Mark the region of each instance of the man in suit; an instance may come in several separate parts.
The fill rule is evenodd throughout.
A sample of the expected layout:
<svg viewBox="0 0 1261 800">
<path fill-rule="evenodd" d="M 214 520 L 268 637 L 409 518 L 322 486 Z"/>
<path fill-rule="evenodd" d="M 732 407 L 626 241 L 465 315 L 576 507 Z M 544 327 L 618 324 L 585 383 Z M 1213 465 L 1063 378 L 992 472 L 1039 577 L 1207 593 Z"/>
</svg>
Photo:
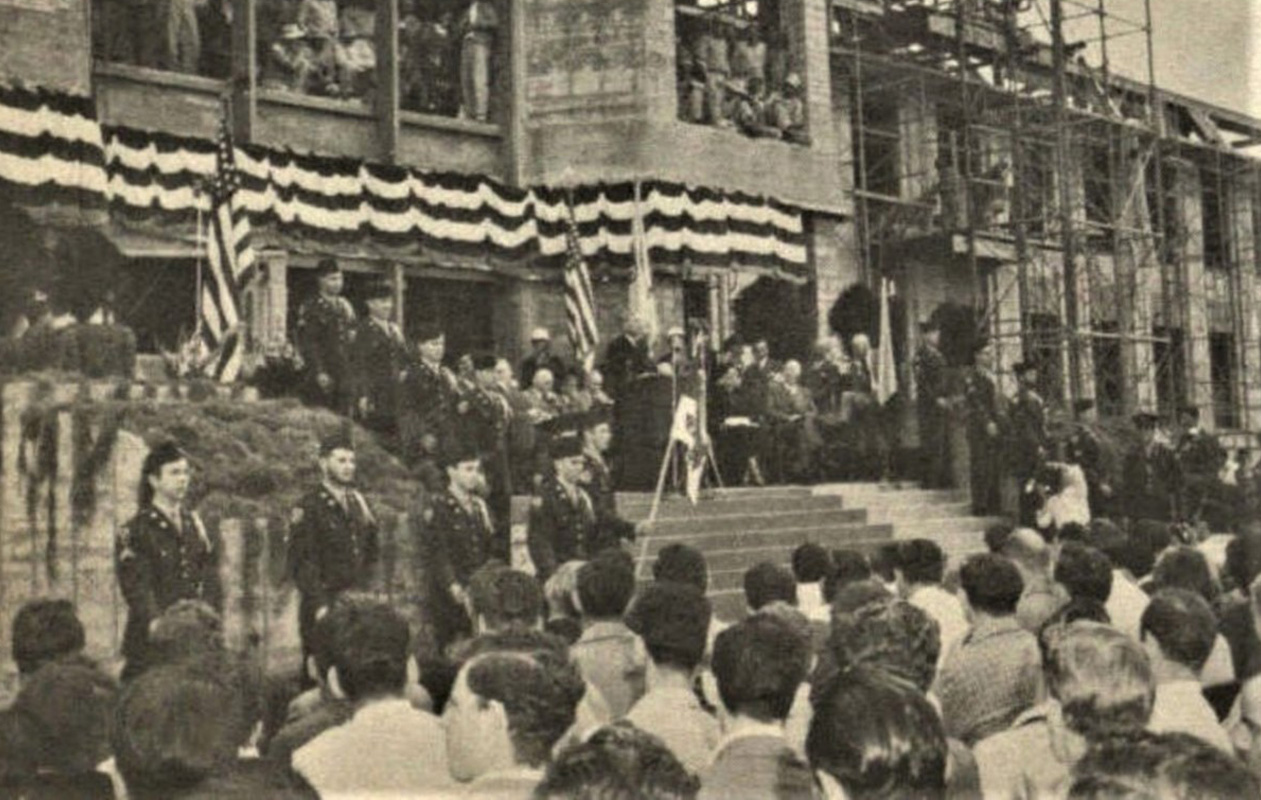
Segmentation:
<svg viewBox="0 0 1261 800">
<path fill-rule="evenodd" d="M 918 419 L 924 470 L 923 481 L 926 488 L 945 488 L 951 485 L 949 450 L 948 419 L 949 395 L 947 383 L 947 362 L 940 349 L 940 330 L 936 322 L 931 320 L 921 325 L 921 341 L 914 361 Z"/>
<path fill-rule="evenodd" d="M 519 376 L 522 385 L 529 386 L 533 384 L 533 379 L 536 372 L 542 369 L 550 370 L 556 381 L 560 381 L 569 370 L 564 360 L 551 351 L 551 342 L 550 333 L 546 327 L 536 327 L 531 333 L 531 353 L 522 361 Z"/>
<path fill-rule="evenodd" d="M 458 393 L 455 375 L 441 363 L 445 354 L 445 336 L 436 321 L 426 320 L 421 323 L 417 331 L 417 358 L 413 359 L 404 374 L 399 401 L 399 434 L 406 462 L 413 463 L 419 459 L 422 451 L 440 457 L 444 449 L 450 446 L 456 435 L 455 427 Z"/>
<path fill-rule="evenodd" d="M 466 396 L 467 410 L 464 416 L 465 422 L 466 442 L 476 448 L 486 473 L 489 503 L 496 535 L 492 548 L 492 554 L 506 561 L 509 556 L 509 524 L 512 484 L 508 458 L 508 430 L 513 412 L 508 400 L 499 390 L 496 374 L 497 357 L 485 353 L 474 358 L 474 387 Z"/>
<path fill-rule="evenodd" d="M 645 322 L 638 318 L 631 318 L 626 323 L 623 334 L 609 343 L 602 369 L 608 394 L 617 403 L 622 401 L 628 388 L 638 376 L 655 372 L 655 368 L 649 350 L 649 345 L 646 339 L 647 327 Z"/>
<path fill-rule="evenodd" d="M 1159 417 L 1151 412 L 1141 412 L 1134 415 L 1133 421 L 1143 440 L 1127 453 L 1124 466 L 1124 491 L 1122 499 L 1125 513 L 1134 521 L 1149 519 L 1165 522 L 1173 521 L 1176 505 L 1175 500 L 1178 483 L 1178 461 L 1175 452 L 1159 429 Z"/>
<path fill-rule="evenodd" d="M 1181 518 L 1185 523 L 1197 521 L 1212 501 L 1219 474 L 1226 460 L 1226 452 L 1216 437 L 1202 428 L 1199 422 L 1199 408 L 1192 404 L 1185 404 L 1179 410 L 1179 426 L 1182 431 L 1175 449 L 1179 466 Z"/>
<path fill-rule="evenodd" d="M 321 261 L 317 269 L 318 293 L 301 306 L 298 315 L 296 337 L 299 351 L 307 369 L 305 392 L 308 402 L 323 406 L 340 414 L 349 414 L 351 404 L 349 351 L 355 331 L 355 314 L 349 302 L 341 295 L 344 285 L 344 275 L 335 259 L 328 258 Z"/>
<path fill-rule="evenodd" d="M 1001 513 L 1000 483 L 1002 408 L 1002 399 L 993 370 L 993 349 L 988 340 L 978 348 L 974 358 L 974 364 L 965 378 L 964 394 L 967 414 L 972 512 L 980 517 Z"/>
<path fill-rule="evenodd" d="M 1010 417 L 1012 471 L 1017 481 L 1020 503 L 1019 521 L 1021 525 L 1034 526 L 1037 507 L 1037 495 L 1028 489 L 1039 468 L 1047 456 L 1049 440 L 1046 425 L 1046 414 L 1044 402 L 1035 388 L 1038 375 L 1038 364 L 1028 361 L 1021 361 L 1012 368 L 1020 385 L 1012 403 Z"/>
<path fill-rule="evenodd" d="M 408 358 L 408 348 L 401 329 L 394 320 L 394 288 L 381 281 L 370 288 L 367 299 L 368 317 L 359 324 L 351 349 L 356 414 L 365 426 L 392 440 L 397 430 L 398 397 Z"/>
<path fill-rule="evenodd" d="M 348 591 L 369 589 L 379 557 L 379 534 L 377 520 L 366 499 L 355 487 L 356 464 L 354 447 L 347 431 L 336 431 L 321 440 L 319 464 L 322 480 L 305 494 L 291 512 L 288 539 L 288 560 L 290 572 L 300 594 L 299 625 L 305 661 L 309 652 L 311 632 L 318 617 L 338 595 Z"/>
</svg>

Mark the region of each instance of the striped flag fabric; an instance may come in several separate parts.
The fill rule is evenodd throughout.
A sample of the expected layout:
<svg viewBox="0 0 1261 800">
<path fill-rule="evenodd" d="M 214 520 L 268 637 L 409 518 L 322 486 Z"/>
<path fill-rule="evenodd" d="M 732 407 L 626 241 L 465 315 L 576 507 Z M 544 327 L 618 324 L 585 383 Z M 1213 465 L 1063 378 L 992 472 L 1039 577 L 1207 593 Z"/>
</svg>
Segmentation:
<svg viewBox="0 0 1261 800">
<path fill-rule="evenodd" d="M 875 392 L 878 403 L 883 406 L 898 392 L 898 385 L 892 333 L 890 303 L 895 291 L 892 280 L 881 277 L 879 320 L 879 344 L 877 349 L 875 369 Z"/>
<path fill-rule="evenodd" d="M 216 155 L 216 168 L 208 187 L 211 204 L 206 256 L 209 269 L 201 286 L 199 326 L 201 337 L 209 350 L 217 354 L 207 367 L 210 376 L 223 383 L 232 383 L 240 376 L 245 348 L 241 301 L 244 289 L 253 277 L 255 261 L 248 215 L 234 203 L 240 180 L 235 161 L 235 151 L 226 113 L 222 119 Z"/>
<path fill-rule="evenodd" d="M 567 205 L 566 256 L 564 271 L 564 292 L 569 339 L 576 358 L 588 372 L 593 368 L 599 341 L 595 312 L 595 299 L 588 268 L 579 246 L 579 234 L 571 203 Z"/>
</svg>

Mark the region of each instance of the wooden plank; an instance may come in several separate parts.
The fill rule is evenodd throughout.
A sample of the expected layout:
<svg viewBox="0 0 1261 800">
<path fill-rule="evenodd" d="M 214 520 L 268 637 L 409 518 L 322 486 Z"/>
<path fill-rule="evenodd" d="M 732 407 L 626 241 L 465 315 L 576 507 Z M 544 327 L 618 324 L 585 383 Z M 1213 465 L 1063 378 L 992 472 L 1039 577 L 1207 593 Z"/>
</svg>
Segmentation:
<svg viewBox="0 0 1261 800">
<path fill-rule="evenodd" d="M 376 82 L 375 105 L 379 154 L 384 163 L 397 163 L 400 122 L 399 38 L 398 34 L 399 22 L 398 3 L 394 0 L 377 0 L 376 9 L 375 43 L 376 49 Z"/>
</svg>

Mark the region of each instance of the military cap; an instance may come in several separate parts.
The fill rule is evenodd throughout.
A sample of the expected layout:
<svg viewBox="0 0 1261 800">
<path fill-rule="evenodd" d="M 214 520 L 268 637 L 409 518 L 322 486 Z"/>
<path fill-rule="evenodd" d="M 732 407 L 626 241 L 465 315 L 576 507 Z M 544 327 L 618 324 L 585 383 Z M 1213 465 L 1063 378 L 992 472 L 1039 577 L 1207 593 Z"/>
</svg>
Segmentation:
<svg viewBox="0 0 1261 800">
<path fill-rule="evenodd" d="M 585 415 L 580 413 L 567 413 L 542 421 L 536 425 L 537 430 L 549 437 L 554 438 L 566 434 L 576 435 L 585 425 Z"/>
<path fill-rule="evenodd" d="M 353 451 L 354 447 L 350 432 L 344 428 L 340 427 L 324 434 L 320 440 L 320 457 L 327 456 L 335 450 L 341 449 Z"/>
<path fill-rule="evenodd" d="M 473 356 L 472 360 L 474 369 L 478 371 L 490 370 L 494 369 L 498 361 L 497 357 L 491 353 L 484 353 Z"/>
<path fill-rule="evenodd" d="M 480 455 L 473 443 L 466 440 L 458 438 L 444 449 L 440 461 L 443 468 L 454 467 L 467 462 L 479 460 Z"/>
<path fill-rule="evenodd" d="M 611 410 L 606 406 L 595 406 L 582 415 L 582 427 L 586 430 L 590 430 L 603 424 L 610 424 L 612 420 Z"/>
<path fill-rule="evenodd" d="M 164 465 L 186 459 L 187 455 L 176 442 L 169 440 L 158 443 L 147 455 L 143 467 L 143 473 L 147 475 L 157 473 Z"/>
<path fill-rule="evenodd" d="M 439 321 L 434 319 L 423 319 L 418 322 L 415 331 L 415 336 L 416 340 L 423 343 L 432 341 L 442 337 L 444 333 Z"/>
<path fill-rule="evenodd" d="M 332 258 L 323 258 L 318 264 L 316 270 L 317 277 L 321 277 L 342 272 L 341 268 L 338 262 Z"/>
<path fill-rule="evenodd" d="M 572 432 L 566 431 L 552 438 L 550 445 L 550 454 L 553 459 L 560 459 L 569 458 L 581 455 L 583 451 L 583 443 L 580 437 Z"/>
<path fill-rule="evenodd" d="M 680 337 L 684 337 L 685 333 L 683 328 L 679 326 L 673 326 L 667 330 L 666 338 Z"/>
<path fill-rule="evenodd" d="M 546 327 L 535 327 L 530 334 L 530 339 L 532 342 L 543 341 L 550 341 L 551 338 L 550 333 Z"/>
<path fill-rule="evenodd" d="M 394 287 L 384 280 L 379 280 L 371 283 L 368 287 L 365 294 L 365 299 L 369 300 L 386 299 L 393 299 L 395 293 Z"/>
</svg>

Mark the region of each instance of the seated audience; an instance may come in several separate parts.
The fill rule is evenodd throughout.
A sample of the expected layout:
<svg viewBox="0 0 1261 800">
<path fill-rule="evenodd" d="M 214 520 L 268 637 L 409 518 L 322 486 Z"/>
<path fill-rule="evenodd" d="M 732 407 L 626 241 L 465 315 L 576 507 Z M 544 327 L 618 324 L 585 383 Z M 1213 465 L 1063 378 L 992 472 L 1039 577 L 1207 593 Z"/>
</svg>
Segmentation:
<svg viewBox="0 0 1261 800">
<path fill-rule="evenodd" d="M 603 696 L 614 719 L 622 718 L 644 693 L 646 660 L 641 641 L 624 623 L 623 618 L 635 589 L 634 568 L 629 558 L 619 551 L 610 550 L 599 554 L 579 571 L 577 597 L 583 628 L 582 636 L 570 649 L 585 679 L 596 687 Z"/>
<path fill-rule="evenodd" d="M 545 600 L 538 582 L 530 575 L 497 562 L 490 562 L 470 577 L 469 588 L 470 605 L 473 613 L 475 633 L 480 634 L 517 629 L 535 629 L 541 626 Z"/>
<path fill-rule="evenodd" d="M 289 766 L 294 752 L 327 730 L 345 723 L 353 716 L 354 704 L 343 695 L 335 694 L 329 684 L 329 673 L 333 665 L 333 644 L 342 633 L 333 629 L 334 624 L 346 621 L 346 616 L 327 613 L 317 619 L 309 637 L 306 663 L 307 677 L 315 683 L 314 688 L 290 702 L 284 724 L 268 744 L 266 751 L 268 758 L 280 765 Z M 338 597 L 330 608 L 335 608 L 343 600 Z"/>
<path fill-rule="evenodd" d="M 11 655 L 18 669 L 19 677 L 26 680 L 45 664 L 65 659 L 80 660 L 86 643 L 85 631 L 70 601 L 62 599 L 41 599 L 31 601 L 23 605 L 14 616 L 11 625 Z"/>
<path fill-rule="evenodd" d="M 981 777 L 981 790 L 983 797 L 1061 797 L 1067 790 L 1072 768 L 1091 744 L 1114 734 L 1142 730 L 1150 717 L 1154 683 L 1150 662 L 1140 644 L 1105 624 L 1081 621 L 1064 625 L 1047 626 L 1045 675 L 1050 701 L 1019 716 L 1010 729 L 979 742 L 974 750 Z"/>
<path fill-rule="evenodd" d="M 1044 538 L 1034 530 L 1027 528 L 1017 528 L 1004 539 L 1000 552 L 1014 564 L 1020 573 L 1024 587 L 1016 612 L 1016 620 L 1028 631 L 1036 635 L 1048 619 L 1056 613 L 1069 599 L 1062 587 L 1051 578 L 1052 550 Z"/>
<path fill-rule="evenodd" d="M 900 548 L 900 542 L 886 542 L 878 547 L 869 560 L 870 567 L 873 574 L 892 594 L 898 594 L 896 570 Z"/>
<path fill-rule="evenodd" d="M 646 692 L 625 717 L 640 729 L 659 737 L 688 770 L 698 773 L 708 766 L 720 734 L 718 720 L 702 706 L 693 688 L 694 680 L 705 653 L 711 612 L 709 602 L 697 588 L 683 583 L 656 582 L 645 588 L 628 613 L 627 625 L 642 638 L 648 654 Z"/>
<path fill-rule="evenodd" d="M 808 758 L 831 797 L 843 797 L 853 800 L 896 797 L 917 798 L 945 797 L 946 791 L 947 740 L 936 710 L 913 686 L 877 670 L 861 668 L 839 674 L 818 701 L 807 741 Z M 839 793 L 828 787 L 830 781 L 839 785 Z"/>
<path fill-rule="evenodd" d="M 365 602 L 342 603 L 329 611 L 334 636 L 328 682 L 334 695 L 345 697 L 356 707 L 350 721 L 324 732 L 293 753 L 293 766 L 324 798 L 351 797 L 374 794 L 417 795 L 440 792 L 451 787 L 441 723 L 434 715 L 414 708 L 404 695 L 409 659 L 409 633 L 406 621 L 385 603 Z"/>
<path fill-rule="evenodd" d="M 708 590 L 708 568 L 703 554 L 691 546 L 680 543 L 671 543 L 662 548 L 658 553 L 652 569 L 654 580 L 676 582 L 693 585 L 703 593 Z"/>
<path fill-rule="evenodd" d="M 832 573 L 832 565 L 828 552 L 818 544 L 808 542 L 797 547 L 792 556 L 792 569 L 797 585 L 798 607 L 812 621 L 827 623 L 830 619 L 830 608 L 823 598 L 823 585 Z"/>
<path fill-rule="evenodd" d="M 715 751 L 713 763 L 702 777 L 701 798 L 814 798 L 814 781 L 809 769 L 785 739 L 784 727 L 800 683 L 805 679 L 809 661 L 808 644 L 784 622 L 764 613 L 742 621 L 720 634 L 714 647 L 713 668 L 722 705 L 723 737 Z"/>
<path fill-rule="evenodd" d="M 1114 626 L 1126 634 L 1137 638 L 1142 615 L 1149 601 L 1148 595 L 1138 585 L 1138 574 L 1143 571 L 1145 559 L 1144 548 L 1133 536 L 1128 536 L 1108 520 L 1097 520 L 1090 526 L 1093 543 L 1108 559 L 1112 568 L 1112 585 L 1106 604 Z"/>
<path fill-rule="evenodd" d="M 572 728 L 585 687 L 577 669 L 560 648 L 542 648 L 531 651 L 492 651 L 474 656 L 462 668 L 443 716 L 447 758 L 454 778 L 469 783 L 464 796 L 501 799 L 529 798 L 540 781 L 557 742 Z"/>
<path fill-rule="evenodd" d="M 1096 549 L 1074 541 L 1065 542 L 1056 561 L 1054 579 L 1066 592 L 1070 600 L 1095 602 L 1108 608 L 1109 618 L 1114 620 L 1113 626 L 1136 641 L 1138 637 L 1137 620 L 1132 632 L 1117 624 L 1113 615 L 1114 609 L 1109 605 L 1112 589 L 1113 576 L 1110 563 L 1105 555 Z"/>
<path fill-rule="evenodd" d="M 750 612 L 756 612 L 768 604 L 777 601 L 784 602 L 793 606 L 798 606 L 798 587 L 793 575 L 789 570 L 770 562 L 762 562 L 751 567 L 744 573 L 743 586 L 747 607 Z"/>
<path fill-rule="evenodd" d="M 983 535 L 984 541 L 989 552 L 1002 553 L 1016 529 L 1010 522 L 1001 521 L 987 526 Z"/>
<path fill-rule="evenodd" d="M 1184 734 L 1139 732 L 1109 738 L 1097 744 L 1075 765 L 1068 800 L 1111 800 L 1115 798 L 1160 798 L 1164 800 L 1198 800 L 1210 798 L 1248 798 L 1261 796 L 1261 783 L 1238 761 L 1192 736 Z"/>
<path fill-rule="evenodd" d="M 1015 566 L 1001 556 L 987 553 L 970 557 L 961 568 L 961 579 L 972 627 L 955 649 L 945 656 L 934 687 L 948 734 L 970 746 L 990 735 L 1007 728 L 1018 715 L 1041 700 L 1042 668 L 1037 639 L 1020 625 L 1015 616 L 1023 588 L 1021 577 Z"/>
<path fill-rule="evenodd" d="M 939 545 L 927 539 L 917 539 L 901 543 L 898 549 L 896 569 L 899 594 L 909 602 L 925 611 L 938 622 L 940 630 L 941 653 L 939 659 L 944 657 L 959 639 L 965 635 L 968 629 L 968 623 L 959 599 L 941 586 L 945 565 L 945 557 Z"/>
<path fill-rule="evenodd" d="M 577 591 L 577 574 L 585 562 L 575 560 L 563 563 L 544 584 L 544 594 L 547 604 L 547 618 L 544 624 L 545 630 L 562 638 L 569 644 L 575 643 L 581 635 L 582 629 L 579 612 L 574 602 L 574 597 Z"/>
<path fill-rule="evenodd" d="M 1219 631 L 1229 644 L 1236 673 L 1239 681 L 1245 681 L 1261 673 L 1261 638 L 1253 621 L 1249 592 L 1249 588 L 1261 572 L 1261 529 L 1249 529 L 1231 541 L 1227 546 L 1225 572 L 1233 584 L 1234 589 L 1223 602 L 1219 610 Z"/>
<path fill-rule="evenodd" d="M 1200 673 L 1210 654 L 1215 640 L 1217 621 L 1208 602 L 1193 592 L 1183 589 L 1162 589 L 1155 594 L 1143 615 L 1141 626 L 1142 641 L 1151 661 L 1156 683 L 1156 689 L 1149 728 L 1157 732 L 1181 732 L 1196 736 L 1228 753 L 1234 753 L 1229 737 L 1202 692 Z"/>
<path fill-rule="evenodd" d="M 535 791 L 535 800 L 694 800 L 699 790 L 699 780 L 681 764 L 658 738 L 624 722 L 602 727 L 583 742 L 561 752 L 547 768 L 544 778 Z"/>
<path fill-rule="evenodd" d="M 1206 600 L 1214 608 L 1220 596 L 1219 586 L 1204 554 L 1193 547 L 1181 546 L 1168 549 L 1161 555 L 1153 571 L 1150 591 L 1158 591 L 1164 588 L 1181 588 L 1194 592 Z M 1220 686 L 1235 681 L 1235 669 L 1229 644 L 1225 638 L 1219 634 L 1214 641 L 1213 648 L 1207 661 L 1199 673 L 1203 686 Z"/>
</svg>

